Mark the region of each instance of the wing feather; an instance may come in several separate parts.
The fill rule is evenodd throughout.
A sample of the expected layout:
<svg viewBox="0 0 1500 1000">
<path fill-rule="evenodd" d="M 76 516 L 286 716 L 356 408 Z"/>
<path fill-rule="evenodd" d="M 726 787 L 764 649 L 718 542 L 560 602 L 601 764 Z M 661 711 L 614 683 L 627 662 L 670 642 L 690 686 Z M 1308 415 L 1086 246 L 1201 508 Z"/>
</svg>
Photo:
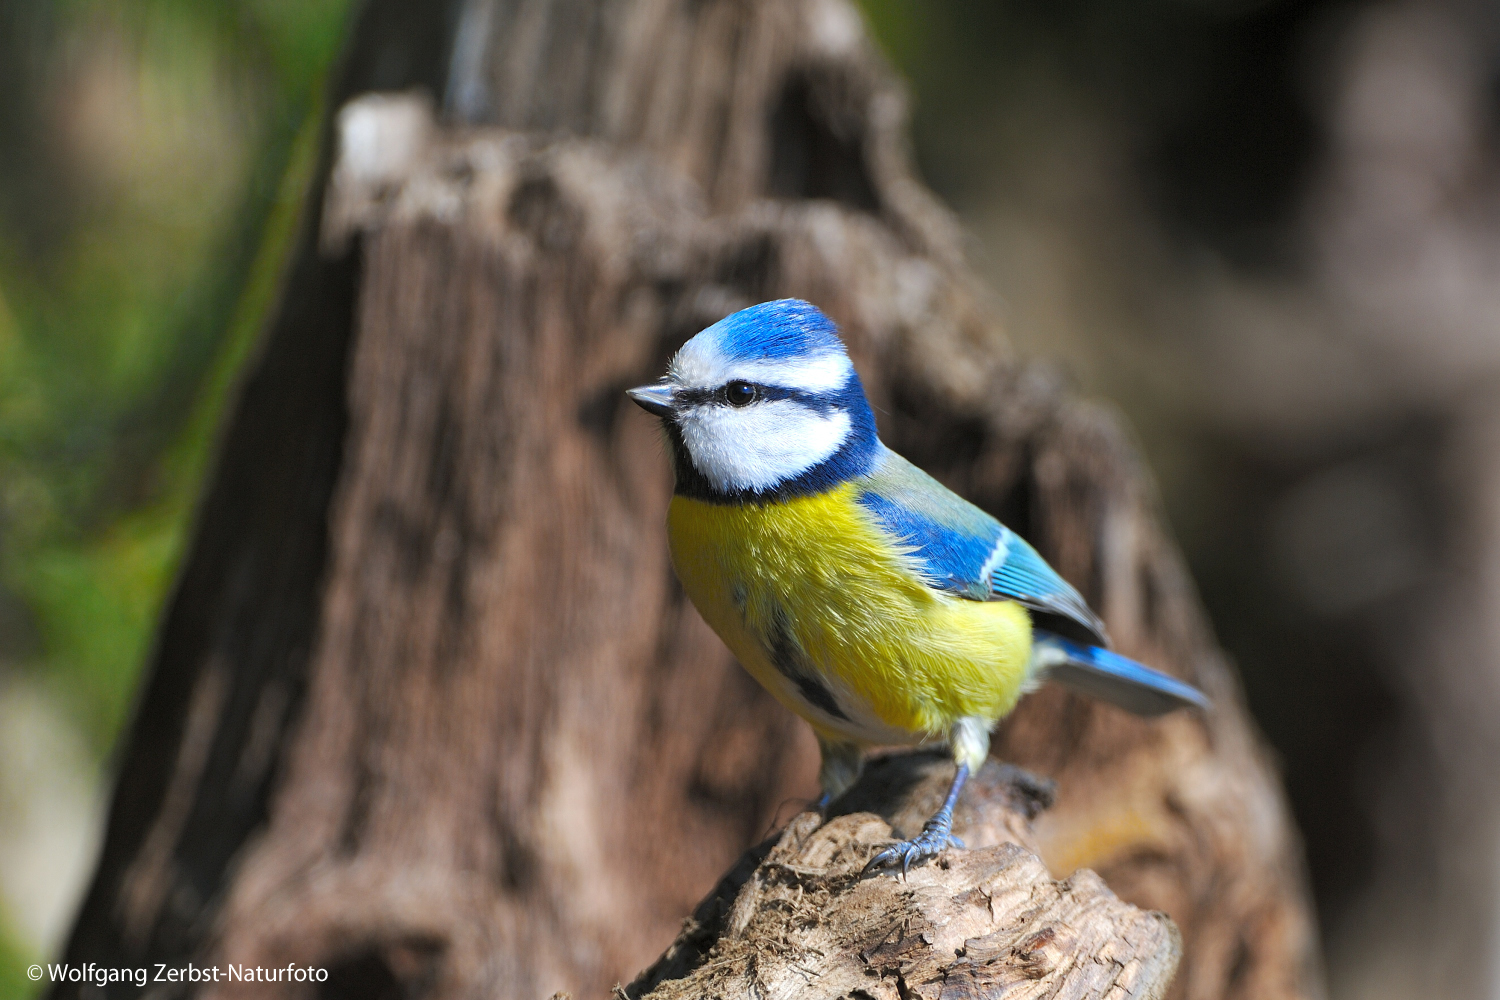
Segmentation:
<svg viewBox="0 0 1500 1000">
<path fill-rule="evenodd" d="M 1089 607 L 1079 592 L 1063 579 L 1024 539 L 1002 527 L 1004 535 L 997 549 L 998 560 L 989 577 L 992 590 L 1033 610 L 1061 617 L 1081 627 L 1087 634 L 1087 641 L 1107 644 L 1107 637 L 1102 620 Z"/>
<path fill-rule="evenodd" d="M 991 516 L 966 501 L 888 449 L 865 480 L 858 499 L 898 546 L 907 551 L 929 586 L 973 600 L 1009 599 L 1045 617 L 1049 629 L 1091 642 L 1107 642 L 1102 622 L 1088 607 L 1080 594 L 1047 564 L 1030 545 Z"/>
</svg>

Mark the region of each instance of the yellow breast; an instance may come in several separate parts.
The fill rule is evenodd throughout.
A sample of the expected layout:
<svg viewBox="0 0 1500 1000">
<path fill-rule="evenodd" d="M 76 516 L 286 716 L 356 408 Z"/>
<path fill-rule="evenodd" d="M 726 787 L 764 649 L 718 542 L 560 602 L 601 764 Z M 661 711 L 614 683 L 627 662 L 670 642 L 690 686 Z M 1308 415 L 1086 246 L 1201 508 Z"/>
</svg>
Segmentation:
<svg viewBox="0 0 1500 1000">
<path fill-rule="evenodd" d="M 1030 621 L 1025 609 L 1008 601 L 980 602 L 952 597 L 929 588 L 856 499 L 855 486 L 850 483 L 826 493 L 763 506 L 710 504 L 676 495 L 667 521 L 673 563 L 687 593 L 704 617 L 758 681 L 825 736 L 867 743 L 909 742 L 943 734 L 959 718 L 973 716 L 994 720 L 1009 711 L 1019 695 L 1030 654 Z"/>
</svg>

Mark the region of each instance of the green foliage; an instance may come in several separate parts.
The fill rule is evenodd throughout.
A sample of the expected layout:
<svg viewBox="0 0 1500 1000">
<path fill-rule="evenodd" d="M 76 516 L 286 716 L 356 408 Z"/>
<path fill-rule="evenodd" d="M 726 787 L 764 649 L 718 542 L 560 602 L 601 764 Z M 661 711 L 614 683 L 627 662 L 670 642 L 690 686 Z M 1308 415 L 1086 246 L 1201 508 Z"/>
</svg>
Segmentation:
<svg viewBox="0 0 1500 1000">
<path fill-rule="evenodd" d="M 346 0 L 258 0 L 236 5 L 168 0 L 80 0 L 44 7 L 29 0 L 0 0 L 0 83 L 7 91 L 0 113 L 0 672 L 26 670 L 52 692 L 101 760 L 114 743 L 131 704 L 236 380 L 266 318 L 315 161 L 322 83 L 342 33 Z M 44 986 L 26 978 L 36 927 L 0 899 L 0 1000 L 35 997 Z"/>
<path fill-rule="evenodd" d="M 29 965 L 42 959 L 32 955 L 16 940 L 13 932 L 0 913 L 0 1000 L 29 1000 L 43 991 L 44 985 L 28 979 L 26 970 Z"/>
<path fill-rule="evenodd" d="M 236 380 L 266 319 L 314 165 L 323 81 L 343 32 L 347 0 L 255 0 L 233 5 L 185 0 L 69 0 L 45 7 L 26 0 L 0 2 L 0 238 L 0 670 L 32 673 L 72 718 L 99 760 L 108 754 L 129 711 Z M 43 986 L 26 978 L 36 926 L 0 899 L 0 1000 L 35 997 Z"/>
<path fill-rule="evenodd" d="M 929 39 L 926 29 L 933 13 L 919 0 L 858 0 L 858 6 L 863 14 L 873 36 L 895 68 L 902 73 L 910 74 L 913 68 L 922 62 Z"/>
<path fill-rule="evenodd" d="M 111 745 L 124 717 L 175 567 L 231 386 L 264 319 L 312 163 L 320 87 L 343 30 L 345 0 L 257 0 L 239 5 L 163 0 L 78 0 L 58 6 L 30 39 L 43 35 L 47 53 L 22 88 L 35 113 L 21 117 L 11 171 L 51 174 L 59 203 L 38 211 L 20 204 L 0 218 L 0 587 L 0 603 L 23 606 L 31 639 L 0 634 L 0 659 L 41 672 L 72 709 L 101 754 Z"/>
</svg>

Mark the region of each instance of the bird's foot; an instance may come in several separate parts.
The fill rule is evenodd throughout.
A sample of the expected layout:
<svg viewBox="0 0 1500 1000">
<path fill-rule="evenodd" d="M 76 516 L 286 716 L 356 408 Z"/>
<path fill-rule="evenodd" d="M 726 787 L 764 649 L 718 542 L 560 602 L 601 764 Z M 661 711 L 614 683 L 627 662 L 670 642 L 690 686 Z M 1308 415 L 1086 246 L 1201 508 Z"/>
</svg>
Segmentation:
<svg viewBox="0 0 1500 1000">
<path fill-rule="evenodd" d="M 887 869 L 894 870 L 898 865 L 903 875 L 914 865 L 936 856 L 948 848 L 964 849 L 964 842 L 951 834 L 951 821 L 940 823 L 935 820 L 927 824 L 920 835 L 910 840 L 898 842 L 876 854 L 864 867 L 862 875 Z"/>
<path fill-rule="evenodd" d="M 964 849 L 963 841 L 952 835 L 953 812 L 959 795 L 965 783 L 969 770 L 967 764 L 959 764 L 944 804 L 925 825 L 921 834 L 911 840 L 898 842 L 875 855 L 862 870 L 864 875 L 887 868 L 894 869 L 898 862 L 903 875 L 915 864 L 939 854 L 950 847 Z"/>
</svg>

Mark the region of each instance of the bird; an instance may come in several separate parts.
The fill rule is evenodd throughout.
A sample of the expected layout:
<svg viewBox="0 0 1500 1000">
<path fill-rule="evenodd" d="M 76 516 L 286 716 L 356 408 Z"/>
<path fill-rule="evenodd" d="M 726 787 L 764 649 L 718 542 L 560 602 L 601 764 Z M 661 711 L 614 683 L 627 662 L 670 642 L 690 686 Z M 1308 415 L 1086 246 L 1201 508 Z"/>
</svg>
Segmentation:
<svg viewBox="0 0 1500 1000">
<path fill-rule="evenodd" d="M 687 597 L 746 669 L 772 696 L 811 725 L 821 751 L 819 812 L 858 781 L 869 748 L 947 741 L 956 770 L 943 804 L 916 837 L 894 843 L 871 858 L 865 872 L 909 868 L 963 843 L 952 833 L 953 812 L 966 780 L 988 757 L 991 728 L 1046 678 L 1146 716 L 1209 703 L 1197 688 L 1109 650 L 1104 624 L 1081 597 L 1024 539 L 883 444 L 861 381 L 834 323 L 818 307 L 799 299 L 779 299 L 740 309 L 700 331 L 676 351 L 662 380 L 626 391 L 635 403 L 661 420 L 675 485 L 666 515 L 670 559 Z"/>
</svg>

